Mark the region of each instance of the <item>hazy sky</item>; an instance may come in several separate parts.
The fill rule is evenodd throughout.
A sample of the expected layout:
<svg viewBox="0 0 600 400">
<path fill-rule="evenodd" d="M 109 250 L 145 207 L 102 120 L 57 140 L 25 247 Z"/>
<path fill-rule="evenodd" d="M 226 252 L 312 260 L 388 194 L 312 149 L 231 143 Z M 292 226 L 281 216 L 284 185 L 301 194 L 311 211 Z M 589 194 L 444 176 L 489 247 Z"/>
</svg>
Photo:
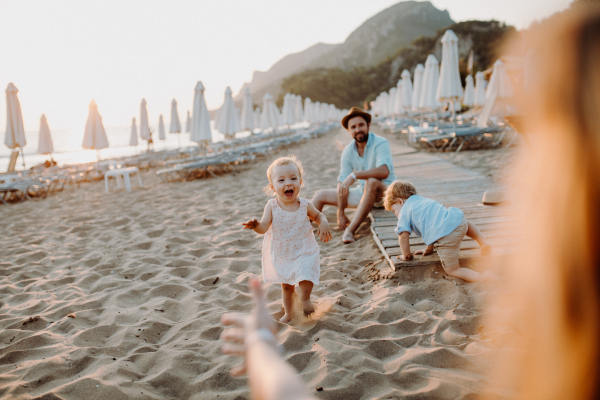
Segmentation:
<svg viewBox="0 0 600 400">
<path fill-rule="evenodd" d="M 0 85 L 4 90 L 10 81 L 18 87 L 26 131 L 38 131 L 40 114 L 45 113 L 51 129 L 83 130 L 89 102 L 95 99 L 106 126 L 127 126 L 133 116 L 138 116 L 141 98 L 146 97 L 151 124 L 157 123 L 159 113 L 163 113 L 168 124 L 171 98 L 178 99 L 180 116 L 183 120 L 193 100 L 193 89 L 198 79 L 204 83 L 209 109 L 220 107 L 227 84 L 236 95 L 244 81 L 250 81 L 253 70 L 265 70 L 286 54 L 302 50 L 318 42 L 340 43 L 364 21 L 378 12 L 394 4 L 397 0 L 191 0 L 187 1 L 165 0 L 64 0 L 0 0 Z M 447 9 L 455 21 L 474 19 L 496 19 L 523 28 L 533 20 L 542 18 L 567 7 L 571 0 L 431 0 L 437 8 Z M 0 131 L 3 135 L 6 122 L 5 95 L 0 97 Z"/>
</svg>

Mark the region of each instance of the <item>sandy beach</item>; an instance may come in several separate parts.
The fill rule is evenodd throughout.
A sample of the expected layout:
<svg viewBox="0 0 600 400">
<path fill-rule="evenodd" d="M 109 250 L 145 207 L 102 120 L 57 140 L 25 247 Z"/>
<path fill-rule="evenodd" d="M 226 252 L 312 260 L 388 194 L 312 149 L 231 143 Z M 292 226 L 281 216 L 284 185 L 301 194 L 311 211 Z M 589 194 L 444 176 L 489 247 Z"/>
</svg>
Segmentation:
<svg viewBox="0 0 600 400">
<path fill-rule="evenodd" d="M 261 273 L 261 235 L 242 230 L 241 223 L 252 217 L 260 218 L 267 199 L 261 188 L 267 184 L 265 171 L 274 157 L 295 153 L 303 163 L 306 174 L 301 196 L 310 199 L 316 190 L 336 186 L 341 149 L 351 138 L 344 130 L 335 130 L 323 136 L 275 153 L 252 164 L 236 175 L 186 182 L 162 183 L 151 169 L 142 173 L 144 186 L 131 192 L 113 191 L 105 195 L 103 182 L 84 183 L 43 198 L 0 208 L 0 397 L 26 399 L 249 399 L 247 380 L 230 376 L 228 371 L 239 360 L 221 353 L 221 314 L 232 311 L 249 312 L 252 305 L 247 286 L 248 276 Z M 441 267 L 412 268 L 392 273 L 371 237 L 368 222 L 360 227 L 355 245 L 341 245 L 341 232 L 333 230 L 333 240 L 321 246 L 321 278 L 312 295 L 317 311 L 311 318 L 298 317 L 289 324 L 278 324 L 285 359 L 294 366 L 317 399 L 442 399 L 473 398 L 484 392 L 486 358 L 496 346 L 483 331 L 483 300 L 493 287 L 466 283 L 444 276 Z M 269 310 L 277 317 L 282 316 L 280 286 L 268 285 Z M 331 225 L 335 227 L 335 208 L 323 210 Z M 504 167 L 496 164 L 486 167 L 493 170 Z"/>
</svg>

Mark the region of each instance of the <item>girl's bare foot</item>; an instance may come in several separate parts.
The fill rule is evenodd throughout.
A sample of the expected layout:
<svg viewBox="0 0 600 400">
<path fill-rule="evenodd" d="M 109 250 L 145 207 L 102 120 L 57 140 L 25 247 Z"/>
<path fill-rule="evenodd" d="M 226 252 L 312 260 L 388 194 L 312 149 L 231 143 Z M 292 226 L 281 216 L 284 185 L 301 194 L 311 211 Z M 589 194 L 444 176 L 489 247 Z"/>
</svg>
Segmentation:
<svg viewBox="0 0 600 400">
<path fill-rule="evenodd" d="M 313 306 L 310 300 L 305 300 L 307 301 L 302 301 L 302 305 L 305 317 L 310 315 L 315 311 Z"/>
<path fill-rule="evenodd" d="M 492 250 L 492 247 L 490 243 L 488 242 L 484 242 L 480 247 L 481 251 L 481 255 L 487 255 L 491 254 Z"/>
<path fill-rule="evenodd" d="M 286 313 L 279 320 L 279 322 L 283 323 L 287 323 L 291 321 L 291 319 L 292 319 L 290 315 Z"/>
</svg>

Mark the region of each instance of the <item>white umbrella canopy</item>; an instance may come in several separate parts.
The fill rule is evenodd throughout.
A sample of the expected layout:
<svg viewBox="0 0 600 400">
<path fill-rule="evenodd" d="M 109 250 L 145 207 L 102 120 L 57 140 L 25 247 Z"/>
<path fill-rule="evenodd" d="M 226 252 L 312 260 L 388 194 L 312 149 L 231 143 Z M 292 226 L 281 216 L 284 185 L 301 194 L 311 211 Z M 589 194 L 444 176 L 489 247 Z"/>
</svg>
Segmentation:
<svg viewBox="0 0 600 400">
<path fill-rule="evenodd" d="M 250 89 L 246 86 L 244 93 L 242 111 L 240 125 L 241 130 L 248 130 L 252 131 L 255 127 L 254 122 L 254 115 L 253 104 Z"/>
<path fill-rule="evenodd" d="M 284 94 L 284 101 L 282 110 L 283 122 L 286 125 L 293 125 L 296 119 L 295 114 L 295 96 L 289 93 Z"/>
<path fill-rule="evenodd" d="M 398 89 L 397 87 L 393 87 L 389 90 L 388 95 L 388 102 L 387 106 L 386 115 L 390 116 L 399 112 L 400 112 L 401 105 L 398 100 L 401 100 L 397 98 L 398 93 Z"/>
<path fill-rule="evenodd" d="M 298 96 L 295 96 L 296 101 L 295 106 L 295 112 L 296 122 L 298 123 L 303 121 L 304 119 L 304 114 L 302 97 L 300 95 L 296 95 Z"/>
<path fill-rule="evenodd" d="M 18 147 L 22 147 L 26 145 L 26 140 L 20 103 L 17 96 L 18 89 L 12 82 L 8 84 L 6 91 L 7 121 L 5 136 L 5 145 L 12 150 Z"/>
<path fill-rule="evenodd" d="M 138 145 L 137 128 L 136 119 L 134 116 L 132 119 L 131 133 L 130 136 L 130 140 L 129 145 L 132 146 L 136 146 Z"/>
<path fill-rule="evenodd" d="M 389 107 L 389 103 L 392 101 L 389 99 L 389 95 L 386 91 L 381 94 L 381 115 L 385 117 L 389 115 L 388 111 Z"/>
<path fill-rule="evenodd" d="M 505 69 L 502 61 L 499 58 L 494 64 L 493 70 L 485 95 L 486 99 L 490 96 L 495 94 L 498 98 L 509 98 L 513 96 L 514 92 L 512 86 Z"/>
<path fill-rule="evenodd" d="M 413 95 L 411 101 L 413 111 L 417 111 L 419 107 L 421 90 L 423 79 L 424 67 L 422 64 L 418 64 L 414 70 L 413 87 Z"/>
<path fill-rule="evenodd" d="M 177 101 L 173 98 L 171 105 L 171 114 L 170 129 L 170 133 L 180 133 L 181 131 L 181 125 L 178 113 L 177 105 Z"/>
<path fill-rule="evenodd" d="M 412 86 L 411 75 L 409 71 L 405 69 L 401 74 L 402 80 L 402 87 L 400 95 L 402 111 L 405 112 L 409 111 L 412 104 L 413 88 Z"/>
<path fill-rule="evenodd" d="M 328 122 L 328 104 L 326 103 L 321 103 L 320 110 L 321 122 L 326 123 L 324 122 Z"/>
<path fill-rule="evenodd" d="M 212 143 L 212 134 L 210 126 L 210 117 L 205 100 L 204 94 L 205 88 L 200 80 L 198 81 L 194 90 L 193 115 L 191 119 L 188 112 L 188 120 L 190 127 L 190 140 L 202 144 L 208 144 Z M 231 89 L 228 88 L 231 101 L 230 105 L 231 111 L 237 119 L 237 115 L 233 106 L 233 101 L 231 98 Z M 238 132 L 239 130 L 239 120 L 238 122 Z M 223 132 L 222 133 L 227 134 L 227 132 Z"/>
<path fill-rule="evenodd" d="M 158 132 L 159 130 L 159 140 L 166 140 L 164 123 L 163 116 L 161 113 L 159 116 Z"/>
<path fill-rule="evenodd" d="M 304 99 L 304 112 L 303 119 L 310 124 L 314 122 L 313 119 L 313 107 L 311 99 L 307 97 L 307 98 Z"/>
<path fill-rule="evenodd" d="M 82 145 L 83 149 L 93 149 L 98 150 L 109 147 L 109 145 L 105 130 L 102 122 L 102 118 L 99 113 L 98 108 L 94 100 L 93 99 L 89 105 L 89 111 L 84 133 Z"/>
<path fill-rule="evenodd" d="M 42 114 L 40 120 L 39 140 L 38 145 L 38 154 L 49 154 L 53 153 L 53 144 L 51 136 L 50 130 L 45 114 Z"/>
<path fill-rule="evenodd" d="M 186 132 L 190 132 L 191 130 L 191 118 L 189 110 L 187 111 L 186 128 Z"/>
<path fill-rule="evenodd" d="M 437 110 L 441 105 L 436 98 L 436 94 L 439 80 L 439 64 L 434 55 L 430 54 L 426 61 L 421 90 L 419 106 L 420 109 Z"/>
<path fill-rule="evenodd" d="M 475 104 L 474 102 L 475 98 L 475 94 L 473 78 L 470 74 L 466 78 L 466 82 L 465 89 L 462 101 L 462 104 L 471 107 Z"/>
<path fill-rule="evenodd" d="M 474 99 L 474 106 L 483 106 L 485 102 L 485 94 L 486 90 L 485 79 L 484 74 L 480 71 L 476 73 L 475 79 L 476 81 Z"/>
<path fill-rule="evenodd" d="M 151 139 L 150 132 L 148 115 L 147 108 L 147 102 L 143 98 L 140 107 L 140 137 L 144 140 L 149 141 Z"/>
<path fill-rule="evenodd" d="M 263 98 L 263 108 L 261 118 L 261 126 L 262 130 L 271 128 L 275 129 L 278 127 L 277 112 L 276 107 L 273 101 L 273 97 L 268 93 L 266 93 Z"/>
<path fill-rule="evenodd" d="M 455 101 L 461 99 L 463 95 L 463 90 L 459 70 L 458 39 L 452 30 L 447 30 L 441 40 L 442 44 L 442 59 L 439 79 L 436 96 L 436 99 L 441 102 L 446 101 Z"/>
<path fill-rule="evenodd" d="M 217 130 L 221 133 L 228 137 L 233 137 L 237 133 L 241 131 L 240 124 L 237 112 L 236 112 L 232 96 L 232 91 L 230 87 L 227 87 L 225 91 L 224 100 L 223 104 L 219 111 L 219 118 L 217 126 Z"/>
<path fill-rule="evenodd" d="M 254 129 L 260 128 L 261 116 L 261 108 L 259 107 L 255 108 L 253 113 L 254 123 Z"/>
<path fill-rule="evenodd" d="M 320 105 L 321 103 L 317 101 L 312 104 L 312 108 L 313 122 L 318 124 L 319 123 L 321 122 L 320 115 Z"/>
</svg>

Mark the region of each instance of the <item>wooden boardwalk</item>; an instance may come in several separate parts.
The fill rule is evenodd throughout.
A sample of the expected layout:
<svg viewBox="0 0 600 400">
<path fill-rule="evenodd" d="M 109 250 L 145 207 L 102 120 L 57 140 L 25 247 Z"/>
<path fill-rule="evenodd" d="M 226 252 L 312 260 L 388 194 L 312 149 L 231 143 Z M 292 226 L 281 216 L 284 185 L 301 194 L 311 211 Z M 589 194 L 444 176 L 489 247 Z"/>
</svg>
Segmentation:
<svg viewBox="0 0 600 400">
<path fill-rule="evenodd" d="M 497 187 L 490 179 L 480 174 L 455 165 L 429 153 L 421 153 L 411 148 L 390 143 L 394 162 L 394 167 L 397 178 L 412 183 L 416 188 L 419 195 L 433 199 L 448 207 L 461 208 L 468 220 L 475 223 L 493 245 L 493 255 L 501 255 L 513 253 L 518 240 L 512 233 L 510 227 L 514 220 L 509 213 L 509 207 L 505 205 L 486 206 L 482 204 L 482 198 L 485 191 Z M 398 221 L 394 213 L 380 209 L 374 209 L 370 215 L 373 237 L 392 268 L 415 266 L 440 263 L 436 252 L 427 256 L 416 256 L 414 260 L 406 262 L 396 258 L 401 252 L 398 241 L 398 235 L 393 231 Z M 480 254 L 479 246 L 473 239 L 465 237 L 461 245 L 460 256 L 461 263 L 484 259 Z M 421 238 L 411 235 L 410 240 L 411 252 L 426 247 Z"/>
</svg>

